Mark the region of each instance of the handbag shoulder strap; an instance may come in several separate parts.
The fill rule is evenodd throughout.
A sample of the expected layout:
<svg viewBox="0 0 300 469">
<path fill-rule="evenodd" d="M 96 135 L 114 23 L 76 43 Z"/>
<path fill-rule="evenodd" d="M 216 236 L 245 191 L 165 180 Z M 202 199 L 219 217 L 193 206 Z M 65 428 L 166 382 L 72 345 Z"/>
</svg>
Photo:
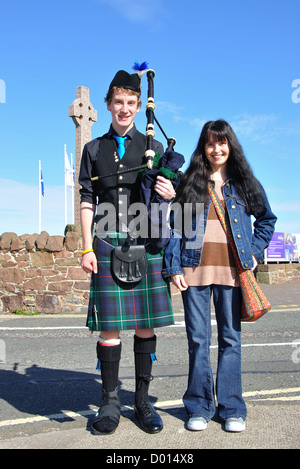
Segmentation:
<svg viewBox="0 0 300 469">
<path fill-rule="evenodd" d="M 242 268 L 240 260 L 237 252 L 236 247 L 229 228 L 226 221 L 225 212 L 217 195 L 211 183 L 209 181 L 208 188 L 208 192 L 216 211 L 218 217 L 225 232 L 227 237 L 234 256 L 238 271 L 239 272 Z"/>
<path fill-rule="evenodd" d="M 225 212 L 219 199 L 212 185 L 209 181 L 208 185 L 208 189 L 209 195 L 215 208 L 217 215 L 226 234 L 230 241 L 232 241 L 232 238 L 230 234 L 230 231 L 226 222 Z"/>
</svg>

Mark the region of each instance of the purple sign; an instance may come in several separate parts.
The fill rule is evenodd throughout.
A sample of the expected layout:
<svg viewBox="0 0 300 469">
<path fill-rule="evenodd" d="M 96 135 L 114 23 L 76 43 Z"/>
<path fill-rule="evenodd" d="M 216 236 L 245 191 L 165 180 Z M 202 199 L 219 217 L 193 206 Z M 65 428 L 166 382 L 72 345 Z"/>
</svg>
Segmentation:
<svg viewBox="0 0 300 469">
<path fill-rule="evenodd" d="M 273 262 L 286 261 L 299 262 L 300 235 L 298 235 L 291 233 L 275 232 L 269 245 L 266 251 L 266 261 Z"/>
<path fill-rule="evenodd" d="M 284 237 L 284 233 L 279 232 L 275 232 L 270 243 L 266 253 L 266 260 L 269 261 L 285 261 Z"/>
</svg>

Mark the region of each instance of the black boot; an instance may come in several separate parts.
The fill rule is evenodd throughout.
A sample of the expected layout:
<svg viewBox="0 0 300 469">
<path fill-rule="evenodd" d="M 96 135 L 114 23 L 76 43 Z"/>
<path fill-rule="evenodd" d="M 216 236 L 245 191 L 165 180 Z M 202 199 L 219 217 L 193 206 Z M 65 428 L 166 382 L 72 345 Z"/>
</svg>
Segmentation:
<svg viewBox="0 0 300 469">
<path fill-rule="evenodd" d="M 97 357 L 101 364 L 102 390 L 102 401 L 99 409 L 92 424 L 93 434 L 113 434 L 119 424 L 120 414 L 120 402 L 118 382 L 119 366 L 121 355 L 121 344 L 114 346 L 107 346 L 101 345 L 98 341 L 97 346 Z"/>
<path fill-rule="evenodd" d="M 163 424 L 161 419 L 149 401 L 148 392 L 150 381 L 154 378 L 151 376 L 152 364 L 152 359 L 151 354 L 155 354 L 156 344 L 156 335 L 148 339 L 144 339 L 134 336 L 135 368 L 136 381 L 135 402 L 135 413 L 143 429 L 148 433 L 157 433 L 161 431 L 163 427 Z"/>
</svg>

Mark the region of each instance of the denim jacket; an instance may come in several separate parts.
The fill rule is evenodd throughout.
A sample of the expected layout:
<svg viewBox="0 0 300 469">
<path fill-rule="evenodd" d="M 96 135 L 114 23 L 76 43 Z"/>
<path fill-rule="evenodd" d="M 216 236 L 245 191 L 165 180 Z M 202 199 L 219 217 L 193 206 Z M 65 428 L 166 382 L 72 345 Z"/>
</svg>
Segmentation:
<svg viewBox="0 0 300 469">
<path fill-rule="evenodd" d="M 258 214 L 253 214 L 254 220 L 254 231 L 252 228 L 251 214 L 246 213 L 246 208 L 245 203 L 238 194 L 234 186 L 234 180 L 228 179 L 223 188 L 223 195 L 226 207 L 231 230 L 236 248 L 242 265 L 244 269 L 250 269 L 254 266 L 253 255 L 259 264 L 264 263 L 264 251 L 268 246 L 272 238 L 277 217 L 272 212 L 264 190 L 261 188 L 265 198 L 265 208 Z M 204 237 L 211 200 L 210 197 L 196 224 L 195 216 L 192 220 L 192 230 L 195 232 L 193 237 L 187 237 L 184 228 L 182 235 L 177 232 L 173 225 L 171 233 L 170 240 L 165 249 L 164 266 L 162 273 L 164 277 L 176 274 L 183 274 L 183 266 L 189 266 L 196 267 L 200 265 Z"/>
</svg>

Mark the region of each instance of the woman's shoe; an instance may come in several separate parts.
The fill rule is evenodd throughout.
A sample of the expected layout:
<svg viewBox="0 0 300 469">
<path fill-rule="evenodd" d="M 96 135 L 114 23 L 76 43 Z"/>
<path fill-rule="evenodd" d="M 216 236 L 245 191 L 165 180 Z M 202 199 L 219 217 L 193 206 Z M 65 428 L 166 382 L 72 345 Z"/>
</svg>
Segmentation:
<svg viewBox="0 0 300 469">
<path fill-rule="evenodd" d="M 187 424 L 187 428 L 192 431 L 201 431 L 206 429 L 207 427 L 207 421 L 202 417 L 191 417 L 188 422 Z"/>
<path fill-rule="evenodd" d="M 229 432 L 241 432 L 245 430 L 245 421 L 241 418 L 227 418 L 225 422 L 225 430 Z"/>
</svg>

